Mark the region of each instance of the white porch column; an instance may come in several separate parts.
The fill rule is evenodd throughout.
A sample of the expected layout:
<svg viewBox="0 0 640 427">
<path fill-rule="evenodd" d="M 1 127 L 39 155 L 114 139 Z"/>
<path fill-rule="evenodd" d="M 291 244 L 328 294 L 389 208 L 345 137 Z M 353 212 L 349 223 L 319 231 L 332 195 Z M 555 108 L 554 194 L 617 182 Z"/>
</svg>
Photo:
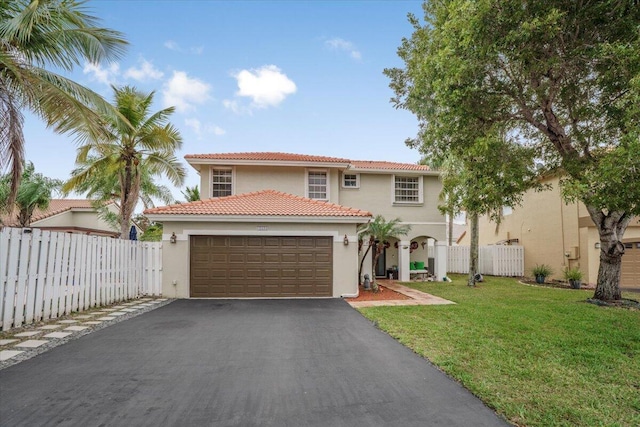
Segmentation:
<svg viewBox="0 0 640 427">
<path fill-rule="evenodd" d="M 447 274 L 448 247 L 445 242 L 437 241 L 435 244 L 435 276 L 437 281 L 442 281 Z"/>
<path fill-rule="evenodd" d="M 408 282 L 410 279 L 410 265 L 409 267 L 410 260 L 410 251 L 409 247 L 411 242 L 409 241 L 400 241 L 398 244 L 398 267 L 399 271 L 398 275 L 399 281 Z"/>
</svg>

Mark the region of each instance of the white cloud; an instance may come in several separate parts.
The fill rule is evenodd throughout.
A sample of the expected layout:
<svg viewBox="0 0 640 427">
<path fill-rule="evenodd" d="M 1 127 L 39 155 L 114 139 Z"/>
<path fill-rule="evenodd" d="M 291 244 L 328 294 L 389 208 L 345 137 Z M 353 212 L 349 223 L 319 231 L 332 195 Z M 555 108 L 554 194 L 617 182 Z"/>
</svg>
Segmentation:
<svg viewBox="0 0 640 427">
<path fill-rule="evenodd" d="M 199 120 L 195 118 L 186 118 L 185 121 L 185 125 L 193 130 L 198 137 L 201 138 L 206 135 L 211 135 L 220 136 L 225 134 L 227 132 L 225 130 L 215 124 L 207 123 L 203 126 Z"/>
<path fill-rule="evenodd" d="M 210 98 L 209 93 L 212 86 L 196 78 L 190 78 L 184 71 L 174 71 L 172 77 L 164 84 L 163 88 L 164 104 L 166 107 L 171 106 L 175 106 L 177 111 L 187 111 L 195 109 L 195 105 L 203 104 Z"/>
<path fill-rule="evenodd" d="M 82 72 L 89 75 L 91 79 L 107 85 L 110 85 L 116 83 L 116 79 L 120 72 L 118 63 L 113 63 L 109 64 L 107 68 L 102 68 L 101 64 L 86 63 Z"/>
<path fill-rule="evenodd" d="M 340 38 L 333 38 L 325 41 L 325 46 L 333 50 L 348 52 L 352 59 L 359 60 L 362 58 L 361 52 L 358 51 L 353 43 Z"/>
<path fill-rule="evenodd" d="M 167 40 L 164 44 L 165 47 L 170 50 L 180 51 L 180 47 L 179 46 L 176 42 L 171 40 Z"/>
<path fill-rule="evenodd" d="M 138 81 L 142 81 L 157 80 L 161 79 L 164 75 L 161 71 L 155 68 L 152 63 L 148 61 L 141 57 L 139 68 L 133 67 L 129 68 L 124 74 L 124 78 L 130 78 Z"/>
<path fill-rule="evenodd" d="M 198 55 L 202 54 L 204 50 L 204 46 L 194 46 L 187 49 L 182 48 L 178 43 L 172 40 L 168 40 L 164 42 L 165 48 L 175 51 L 183 53 L 189 53 L 193 54 Z"/>
<path fill-rule="evenodd" d="M 258 69 L 248 70 L 242 70 L 232 76 L 237 80 L 239 91 L 235 94 L 238 96 L 251 98 L 253 108 L 265 108 L 278 105 L 289 95 L 294 94 L 297 90 L 296 84 L 290 79 L 275 65 L 265 65 Z M 238 112 L 240 109 L 236 101 L 224 100 L 223 105 L 233 111 Z"/>
</svg>

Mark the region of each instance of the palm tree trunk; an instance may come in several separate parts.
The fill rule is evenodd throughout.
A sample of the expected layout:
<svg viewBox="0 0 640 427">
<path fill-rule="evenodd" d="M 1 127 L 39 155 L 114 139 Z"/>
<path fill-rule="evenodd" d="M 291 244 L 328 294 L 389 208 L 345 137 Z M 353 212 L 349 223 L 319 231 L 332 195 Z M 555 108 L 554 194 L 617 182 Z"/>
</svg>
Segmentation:
<svg viewBox="0 0 640 427">
<path fill-rule="evenodd" d="M 376 279 L 376 272 L 379 258 L 382 252 L 383 251 L 379 248 L 383 246 L 381 245 L 377 245 L 373 263 L 372 286 L 372 287 L 373 292 L 378 292 L 379 288 Z"/>
<path fill-rule="evenodd" d="M 370 241 L 366 251 L 365 252 L 360 262 L 360 264 L 358 274 L 358 280 L 359 286 L 362 282 L 361 283 L 362 278 L 362 273 L 364 261 L 366 258 L 366 257 L 371 249 L 371 241 Z"/>
</svg>

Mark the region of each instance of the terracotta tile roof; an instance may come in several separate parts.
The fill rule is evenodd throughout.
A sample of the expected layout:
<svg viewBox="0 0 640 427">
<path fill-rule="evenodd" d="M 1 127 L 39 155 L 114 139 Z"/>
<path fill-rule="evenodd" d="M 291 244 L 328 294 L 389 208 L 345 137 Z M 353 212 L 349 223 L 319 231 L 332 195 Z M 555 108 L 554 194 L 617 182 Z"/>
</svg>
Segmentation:
<svg viewBox="0 0 640 427">
<path fill-rule="evenodd" d="M 252 216 L 309 216 L 332 217 L 368 217 L 372 214 L 362 210 L 346 207 L 331 203 L 306 198 L 272 190 L 263 190 L 255 192 L 238 195 L 209 199 L 187 203 L 154 208 L 145 210 L 144 214 L 183 215 L 229 215 Z"/>
<path fill-rule="evenodd" d="M 91 200 L 83 199 L 51 199 L 48 209 L 43 210 L 39 209 L 35 209 L 31 218 L 31 223 L 74 209 L 84 208 L 89 209 L 93 209 L 92 202 Z M 5 226 L 17 226 L 19 225 L 16 219 L 16 213 L 4 215 L 0 218 L 2 222 Z"/>
<path fill-rule="evenodd" d="M 229 160 L 279 161 L 291 162 L 315 162 L 338 163 L 349 163 L 348 159 L 332 157 L 278 152 L 245 152 L 243 153 L 223 153 L 201 154 L 191 154 L 185 155 L 185 159 Z"/>
<path fill-rule="evenodd" d="M 353 160 L 349 162 L 354 168 L 359 169 L 382 169 L 405 170 L 426 171 L 430 171 L 429 167 L 425 165 L 414 164 L 410 163 L 404 163 L 381 161 L 373 161 Z"/>
</svg>

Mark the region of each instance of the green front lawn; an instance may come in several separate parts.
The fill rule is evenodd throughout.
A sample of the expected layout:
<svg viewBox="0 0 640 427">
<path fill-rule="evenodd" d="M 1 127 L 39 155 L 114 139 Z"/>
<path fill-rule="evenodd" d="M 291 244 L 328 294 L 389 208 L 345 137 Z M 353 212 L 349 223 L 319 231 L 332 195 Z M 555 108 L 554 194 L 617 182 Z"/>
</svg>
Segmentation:
<svg viewBox="0 0 640 427">
<path fill-rule="evenodd" d="M 428 359 L 459 381 L 491 407 L 515 424 L 530 426 L 640 426 L 640 311 L 616 308 L 599 307 L 585 302 L 594 292 L 546 288 L 522 285 L 513 279 L 489 277 L 475 289 L 467 288 L 464 276 L 453 276 L 453 283 L 410 283 L 404 284 L 453 301 L 458 305 L 381 307 L 359 309 L 364 315 L 402 343 Z M 640 299 L 639 294 L 626 294 L 627 298 Z"/>
</svg>

